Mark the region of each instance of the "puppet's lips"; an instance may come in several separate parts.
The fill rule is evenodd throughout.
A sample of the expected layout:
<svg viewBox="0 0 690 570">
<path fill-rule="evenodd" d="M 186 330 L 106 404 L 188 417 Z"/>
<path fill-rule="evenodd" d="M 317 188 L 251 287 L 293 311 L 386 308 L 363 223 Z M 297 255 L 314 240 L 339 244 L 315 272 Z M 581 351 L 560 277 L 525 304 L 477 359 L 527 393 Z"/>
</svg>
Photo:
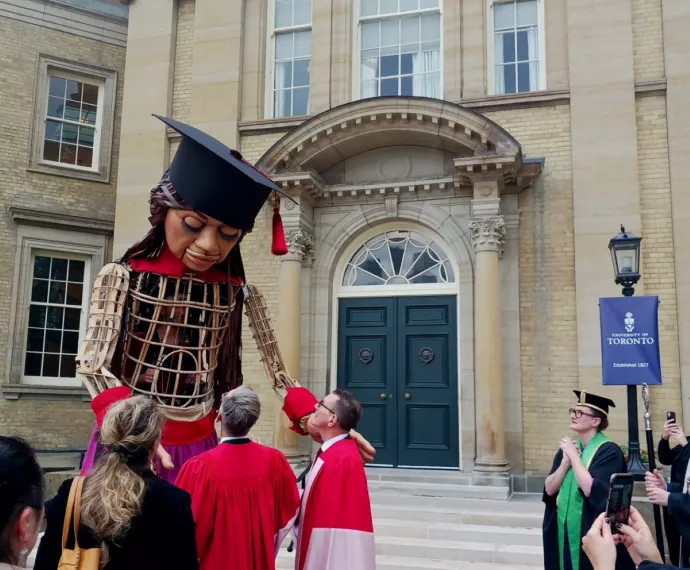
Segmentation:
<svg viewBox="0 0 690 570">
<path fill-rule="evenodd" d="M 213 263 L 217 261 L 220 257 L 219 255 L 212 256 L 198 253 L 191 250 L 187 248 L 186 252 L 192 259 L 198 262 L 209 262 Z"/>
</svg>

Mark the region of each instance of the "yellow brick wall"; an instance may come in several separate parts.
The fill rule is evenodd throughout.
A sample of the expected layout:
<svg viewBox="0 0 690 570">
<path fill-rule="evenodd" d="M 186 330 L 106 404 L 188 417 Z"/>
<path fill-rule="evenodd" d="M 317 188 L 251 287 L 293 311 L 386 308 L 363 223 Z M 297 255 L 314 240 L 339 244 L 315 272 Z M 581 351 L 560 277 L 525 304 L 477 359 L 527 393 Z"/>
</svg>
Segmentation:
<svg viewBox="0 0 690 570">
<path fill-rule="evenodd" d="M 175 59 L 174 66 L 172 116 L 176 121 L 189 122 L 191 97 L 191 80 L 193 61 L 193 47 L 195 0 L 179 0 L 176 34 Z"/>
<path fill-rule="evenodd" d="M 541 157 L 545 159 L 545 169 L 534 187 L 523 192 L 519 198 L 520 217 L 519 226 L 519 264 L 521 367 L 523 409 L 524 463 L 526 472 L 542 472 L 550 467 L 560 437 L 567 433 L 568 420 L 567 411 L 573 402 L 572 390 L 578 387 L 578 365 L 575 292 L 572 174 L 569 106 L 559 106 L 490 112 L 485 115 L 503 127 L 521 143 L 524 154 L 528 157 Z"/>
<path fill-rule="evenodd" d="M 637 98 L 636 111 L 638 150 L 642 248 L 642 270 L 645 295 L 659 295 L 659 345 L 661 356 L 663 384 L 659 387 L 652 387 L 650 391 L 652 406 L 653 432 L 659 436 L 662 432 L 666 409 L 675 409 L 680 417 L 681 411 L 681 397 L 675 275 L 673 247 L 673 232 L 671 212 L 671 203 L 665 98 L 661 96 Z"/>
<path fill-rule="evenodd" d="M 634 75 L 636 81 L 645 80 L 664 78 L 664 62 L 662 16 L 662 0 L 632 0 L 633 45 L 634 59 Z"/>
<path fill-rule="evenodd" d="M 278 285 L 280 261 L 270 253 L 272 234 L 272 204 L 267 204 L 257 218 L 254 229 L 242 242 L 242 253 L 247 281 L 257 286 L 265 297 L 275 326 L 277 322 L 278 298 Z M 271 387 L 272 385 L 265 373 L 255 343 L 247 326 L 245 317 L 243 335 L 243 365 L 244 383 L 250 386 L 259 394 L 262 405 L 261 419 L 251 433 L 263 443 L 272 446 L 274 421 L 278 413 L 282 413 Z M 252 163 L 256 163 L 275 141 L 282 137 L 284 132 L 241 137 L 240 151 L 245 159 Z"/>
<path fill-rule="evenodd" d="M 118 167 L 117 153 L 119 142 L 125 58 L 125 49 L 75 35 L 6 18 L 0 17 L 0 126 L 0 197 L 3 207 L 0 213 L 0 378 L 5 381 L 12 289 L 16 241 L 16 227 L 8 211 L 10 205 L 106 219 L 114 218 L 115 192 Z M 46 55 L 70 61 L 98 66 L 118 72 L 113 147 L 110 184 L 105 184 L 51 175 L 28 172 L 29 143 L 34 111 L 34 97 L 39 55 Z M 22 397 L 18 400 L 0 400 L 0 433 L 23 435 L 39 448 L 47 447 L 69 449 L 85 447 L 94 418 L 87 403 L 78 398 L 40 400 Z"/>
</svg>

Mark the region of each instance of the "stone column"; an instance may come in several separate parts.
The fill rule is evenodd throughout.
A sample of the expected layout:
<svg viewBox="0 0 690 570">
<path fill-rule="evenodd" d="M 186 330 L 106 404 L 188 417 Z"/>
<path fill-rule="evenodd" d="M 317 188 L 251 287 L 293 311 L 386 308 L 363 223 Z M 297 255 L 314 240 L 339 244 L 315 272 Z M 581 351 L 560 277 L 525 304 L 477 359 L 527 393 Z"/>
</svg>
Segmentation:
<svg viewBox="0 0 690 570">
<path fill-rule="evenodd" d="M 470 220 L 469 226 L 476 257 L 475 282 L 475 364 L 476 438 L 477 445 L 475 471 L 502 472 L 509 470 L 505 449 L 505 431 L 501 341 L 501 306 L 499 261 L 506 233 L 505 223 L 497 208 L 485 207 L 482 200 L 474 200 L 472 206 L 474 216 Z M 494 209 L 493 215 L 475 216 L 478 212 Z M 497 206 L 497 200 L 491 200 L 492 205 Z"/>
<path fill-rule="evenodd" d="M 286 240 L 288 247 L 288 253 L 281 258 L 279 284 L 279 300 L 277 330 L 277 338 L 288 373 L 293 378 L 299 380 L 301 371 L 300 363 L 301 359 L 301 325 L 302 313 L 301 308 L 302 284 L 301 277 L 303 260 L 310 252 L 313 246 L 313 239 L 311 235 L 300 229 L 287 229 L 286 234 Z M 297 455 L 297 435 L 289 429 L 289 423 L 282 410 L 278 408 L 274 430 L 274 447 L 282 451 L 289 459 Z"/>
</svg>

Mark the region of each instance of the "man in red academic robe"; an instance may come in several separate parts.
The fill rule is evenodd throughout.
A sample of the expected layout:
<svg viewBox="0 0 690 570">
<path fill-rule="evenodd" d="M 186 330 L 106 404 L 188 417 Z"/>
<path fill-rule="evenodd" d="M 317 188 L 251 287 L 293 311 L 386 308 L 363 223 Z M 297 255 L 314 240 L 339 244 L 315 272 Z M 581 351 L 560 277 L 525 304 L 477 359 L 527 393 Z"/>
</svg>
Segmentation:
<svg viewBox="0 0 690 570">
<path fill-rule="evenodd" d="M 177 486 L 190 494 L 196 529 L 196 537 L 200 570 L 274 570 L 276 556 L 281 543 L 292 527 L 299 508 L 299 495 L 295 477 L 285 457 L 280 451 L 252 442 L 247 435 L 258 419 L 260 412 L 259 398 L 250 388 L 242 386 L 226 394 L 221 403 L 222 438 L 219 446 L 189 460 L 184 464 L 176 482 Z"/>
<path fill-rule="evenodd" d="M 306 484 L 301 500 L 299 523 L 295 530 L 297 538 L 296 570 L 375 570 L 375 552 L 372 515 L 365 471 L 356 442 L 349 435 L 350 430 L 355 428 L 361 414 L 361 407 L 351 394 L 337 389 L 316 404 L 314 413 L 309 418 L 309 431 L 316 440 L 323 442 L 306 479 Z"/>
</svg>

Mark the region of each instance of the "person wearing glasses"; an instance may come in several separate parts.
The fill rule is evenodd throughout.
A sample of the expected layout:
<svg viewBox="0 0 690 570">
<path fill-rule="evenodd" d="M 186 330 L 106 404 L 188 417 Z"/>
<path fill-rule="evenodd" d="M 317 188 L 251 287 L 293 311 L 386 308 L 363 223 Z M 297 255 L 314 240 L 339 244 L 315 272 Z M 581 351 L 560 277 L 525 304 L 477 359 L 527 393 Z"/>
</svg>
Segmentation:
<svg viewBox="0 0 690 570">
<path fill-rule="evenodd" d="M 567 437 L 562 438 L 550 473 L 545 482 L 542 502 L 546 504 L 543 525 L 544 561 L 547 570 L 592 570 L 592 564 L 582 549 L 582 538 L 589 530 L 598 516 L 606 510 L 611 474 L 627 472 L 622 450 L 603 433 L 608 427 L 609 408 L 615 407 L 615 403 L 609 399 L 582 391 L 574 391 L 578 399 L 577 404 L 570 411 L 570 429 L 578 436 L 574 441 Z M 615 566 L 616 570 L 631 569 L 635 566 L 624 546 L 620 544 Z"/>
<path fill-rule="evenodd" d="M 294 529 L 297 540 L 295 570 L 349 569 L 375 570 L 375 552 L 372 516 L 366 476 L 358 445 L 349 434 L 356 426 L 362 414 L 360 403 L 348 391 L 336 390 L 314 405 L 314 411 L 308 418 L 308 431 L 316 441 L 323 441 L 307 477 L 305 489 L 302 495 L 298 526 Z"/>
</svg>

